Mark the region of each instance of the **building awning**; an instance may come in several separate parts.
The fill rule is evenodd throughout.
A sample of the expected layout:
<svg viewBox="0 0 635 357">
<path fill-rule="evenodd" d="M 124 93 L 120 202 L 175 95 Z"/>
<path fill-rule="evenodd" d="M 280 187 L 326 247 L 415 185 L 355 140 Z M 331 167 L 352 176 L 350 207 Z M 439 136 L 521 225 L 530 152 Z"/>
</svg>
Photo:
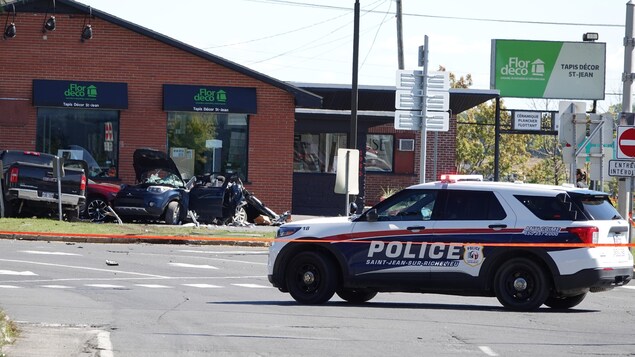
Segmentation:
<svg viewBox="0 0 635 357">
<path fill-rule="evenodd" d="M 295 86 L 313 93 L 322 97 L 322 109 L 339 110 L 351 110 L 351 85 L 327 84 L 301 83 L 291 83 Z M 395 92 L 396 88 L 393 86 L 363 86 L 358 87 L 358 111 L 394 112 L 395 108 Z M 449 90 L 450 96 L 450 108 L 452 115 L 456 115 L 497 97 L 500 95 L 498 90 L 471 89 L 457 88 Z"/>
</svg>

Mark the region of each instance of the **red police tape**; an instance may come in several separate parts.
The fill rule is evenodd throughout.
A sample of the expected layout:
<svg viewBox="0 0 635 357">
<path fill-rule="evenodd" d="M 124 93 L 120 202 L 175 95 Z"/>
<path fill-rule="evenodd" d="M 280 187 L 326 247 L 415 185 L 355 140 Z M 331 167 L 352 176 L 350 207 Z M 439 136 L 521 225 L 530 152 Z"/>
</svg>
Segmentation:
<svg viewBox="0 0 635 357">
<path fill-rule="evenodd" d="M 106 239 L 110 239 L 114 242 L 119 241 L 152 240 L 159 241 L 205 241 L 228 242 L 252 242 L 271 243 L 275 242 L 296 243 L 337 243 L 368 244 L 375 242 L 391 243 L 395 242 L 408 243 L 416 245 L 442 245 L 465 246 L 502 247 L 530 247 L 553 248 L 609 247 L 635 247 L 635 243 L 598 243 L 594 244 L 584 243 L 497 243 L 471 242 L 439 242 L 394 241 L 367 238 L 363 240 L 355 239 L 282 239 L 251 237 L 219 237 L 197 236 L 169 236 L 147 235 L 105 234 L 68 233 L 50 232 L 22 232 L 0 231 L 0 236 L 11 236 L 15 239 L 36 239 L 40 237 L 47 238 L 59 238 L 59 240 L 64 240 L 64 238 L 84 239 L 88 242 L 90 238 L 101 240 Z"/>
<path fill-rule="evenodd" d="M 18 239 L 26 239 L 23 237 L 41 237 L 52 238 L 56 237 L 61 239 L 65 238 L 106 239 L 104 238 L 122 241 L 147 240 L 186 241 L 238 241 L 242 242 L 246 241 L 257 242 L 272 242 L 274 238 L 240 237 L 222 237 L 190 236 L 168 236 L 146 235 L 109 234 L 95 234 L 73 233 L 45 232 L 20 232 L 0 231 L 0 236 L 7 236 L 22 237 Z"/>
</svg>

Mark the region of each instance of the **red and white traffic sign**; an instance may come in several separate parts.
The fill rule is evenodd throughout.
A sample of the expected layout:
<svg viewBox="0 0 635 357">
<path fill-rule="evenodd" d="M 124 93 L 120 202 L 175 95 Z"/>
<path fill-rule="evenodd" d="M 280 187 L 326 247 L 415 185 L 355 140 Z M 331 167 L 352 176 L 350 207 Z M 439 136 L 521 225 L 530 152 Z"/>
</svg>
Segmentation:
<svg viewBox="0 0 635 357">
<path fill-rule="evenodd" d="M 631 126 L 618 126 L 617 135 L 617 159 L 635 159 L 635 127 Z"/>
</svg>

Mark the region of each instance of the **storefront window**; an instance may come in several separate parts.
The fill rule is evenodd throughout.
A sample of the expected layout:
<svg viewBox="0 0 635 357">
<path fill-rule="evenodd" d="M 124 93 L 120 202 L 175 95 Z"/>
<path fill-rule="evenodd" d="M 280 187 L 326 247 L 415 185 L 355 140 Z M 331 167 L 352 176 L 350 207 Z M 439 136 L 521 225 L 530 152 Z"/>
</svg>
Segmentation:
<svg viewBox="0 0 635 357">
<path fill-rule="evenodd" d="M 247 114 L 229 114 L 182 112 L 168 112 L 168 144 L 169 154 L 175 162 L 184 178 L 188 179 L 193 175 L 201 175 L 214 172 L 226 174 L 235 173 L 246 180 L 247 176 L 248 121 Z"/>
<path fill-rule="evenodd" d="M 118 163 L 119 121 L 119 111 L 113 110 L 76 109 L 55 108 L 38 108 L 37 115 L 37 137 L 36 150 L 42 152 L 49 153 L 71 159 L 78 159 L 85 160 L 89 166 L 88 178 L 98 178 L 115 177 Z"/>
<path fill-rule="evenodd" d="M 378 134 L 368 134 L 366 143 L 365 166 L 365 171 L 370 171 L 393 172 L 393 159 L 394 137 L 393 135 Z"/>
<path fill-rule="evenodd" d="M 337 152 L 339 148 L 346 148 L 347 137 L 345 133 L 325 133 L 321 134 L 296 134 L 294 138 L 294 172 L 322 172 L 335 173 L 337 166 Z"/>
</svg>

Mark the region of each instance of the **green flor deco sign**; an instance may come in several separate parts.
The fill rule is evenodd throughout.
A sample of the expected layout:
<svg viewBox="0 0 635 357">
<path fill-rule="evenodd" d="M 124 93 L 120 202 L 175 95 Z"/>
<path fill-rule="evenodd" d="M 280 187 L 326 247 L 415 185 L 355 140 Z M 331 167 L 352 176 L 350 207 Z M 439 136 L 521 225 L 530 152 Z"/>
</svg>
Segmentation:
<svg viewBox="0 0 635 357">
<path fill-rule="evenodd" d="M 182 85 L 168 84 L 164 84 L 163 89 L 163 106 L 165 111 L 186 111 L 190 112 L 227 113 L 237 113 L 248 114 L 257 113 L 256 109 L 256 88 L 240 87 L 226 87 Z"/>
<path fill-rule="evenodd" d="M 502 97 L 573 99 L 596 100 L 604 99 L 605 83 L 605 69 L 606 47 L 605 43 L 585 42 L 566 42 L 511 40 L 492 40 L 492 52 L 490 84 L 491 89 L 498 89 Z"/>
<path fill-rule="evenodd" d="M 33 81 L 33 98 L 35 106 L 50 107 L 58 107 L 84 109 L 127 109 L 128 105 L 128 92 L 126 83 L 109 82 L 77 81 L 51 80 L 39 80 L 37 79 Z"/>
<path fill-rule="evenodd" d="M 218 104 L 227 102 L 227 95 L 226 91 L 222 90 L 209 90 L 205 88 L 201 88 L 198 93 L 194 97 L 194 102 L 202 104 Z"/>
<path fill-rule="evenodd" d="M 75 83 L 71 83 L 68 88 L 64 92 L 64 96 L 68 99 L 97 99 L 97 86 L 93 85 L 86 86 Z"/>
</svg>

